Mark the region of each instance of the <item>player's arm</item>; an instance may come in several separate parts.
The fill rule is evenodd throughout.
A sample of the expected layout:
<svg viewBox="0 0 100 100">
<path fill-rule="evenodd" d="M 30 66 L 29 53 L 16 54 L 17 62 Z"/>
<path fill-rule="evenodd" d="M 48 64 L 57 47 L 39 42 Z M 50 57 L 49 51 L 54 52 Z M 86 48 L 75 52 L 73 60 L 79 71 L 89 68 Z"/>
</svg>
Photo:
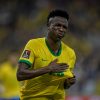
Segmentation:
<svg viewBox="0 0 100 100">
<path fill-rule="evenodd" d="M 46 66 L 46 68 L 42 68 L 37 70 L 31 70 L 29 69 L 29 65 L 28 65 L 24 63 L 19 63 L 18 69 L 17 72 L 17 80 L 20 81 L 21 81 L 33 78 L 37 76 L 39 76 L 50 72 L 50 68 L 49 70 Z"/>
<path fill-rule="evenodd" d="M 17 77 L 18 81 L 21 81 L 31 79 L 42 75 L 47 73 L 54 72 L 60 72 L 65 70 L 68 66 L 67 65 L 63 63 L 59 63 L 58 65 L 57 60 L 57 59 L 53 61 L 47 66 L 45 66 L 39 69 L 31 70 L 30 70 L 28 65 L 24 63 L 19 63 L 17 73 Z"/>
</svg>

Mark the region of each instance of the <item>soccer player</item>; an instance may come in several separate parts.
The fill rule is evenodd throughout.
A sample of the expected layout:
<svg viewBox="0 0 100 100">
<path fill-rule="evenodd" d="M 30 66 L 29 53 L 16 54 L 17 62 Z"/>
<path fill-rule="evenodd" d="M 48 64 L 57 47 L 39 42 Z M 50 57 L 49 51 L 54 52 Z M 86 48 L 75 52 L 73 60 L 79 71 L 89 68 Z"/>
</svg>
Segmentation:
<svg viewBox="0 0 100 100">
<path fill-rule="evenodd" d="M 47 19 L 47 29 L 48 27 L 47 37 L 39 38 L 30 40 L 26 45 L 21 56 L 19 60 L 19 65 L 17 73 L 17 77 L 18 81 L 23 81 L 23 85 L 20 92 L 21 92 L 20 99 L 23 100 L 64 100 L 65 98 L 65 88 L 68 88 L 75 83 L 75 75 L 74 77 L 73 70 L 74 66 L 76 57 L 73 49 L 71 49 L 68 45 L 64 44 L 61 40 L 65 35 L 67 32 L 69 16 L 67 12 L 62 10 L 58 10 L 58 9 L 50 12 Z"/>
<path fill-rule="evenodd" d="M 7 60 L 5 60 L 2 64 L 1 62 L 0 69 L 0 100 L 19 100 L 19 83 L 16 78 L 17 66 L 18 56 L 18 52 L 15 50 L 11 50 L 8 56 Z"/>
</svg>

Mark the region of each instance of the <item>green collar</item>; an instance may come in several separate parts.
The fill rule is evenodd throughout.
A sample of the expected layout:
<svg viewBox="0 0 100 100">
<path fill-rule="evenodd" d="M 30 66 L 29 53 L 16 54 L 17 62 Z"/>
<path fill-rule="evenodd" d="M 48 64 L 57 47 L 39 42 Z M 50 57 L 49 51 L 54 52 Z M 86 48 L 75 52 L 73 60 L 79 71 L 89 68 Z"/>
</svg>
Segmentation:
<svg viewBox="0 0 100 100">
<path fill-rule="evenodd" d="M 49 44 L 48 45 L 46 38 L 45 40 L 46 46 L 47 46 L 52 55 L 56 56 L 60 56 L 62 49 L 62 45 L 60 45 L 60 47 L 57 53 L 54 53 L 54 52 L 51 48 Z"/>
</svg>

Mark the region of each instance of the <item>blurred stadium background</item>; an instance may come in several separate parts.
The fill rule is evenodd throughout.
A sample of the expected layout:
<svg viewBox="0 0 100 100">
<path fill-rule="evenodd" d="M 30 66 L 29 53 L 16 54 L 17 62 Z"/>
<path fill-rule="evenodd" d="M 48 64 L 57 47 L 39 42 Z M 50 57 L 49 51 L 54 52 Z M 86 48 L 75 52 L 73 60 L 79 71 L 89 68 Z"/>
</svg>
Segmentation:
<svg viewBox="0 0 100 100">
<path fill-rule="evenodd" d="M 46 19 L 48 14 L 52 9 L 59 8 L 67 10 L 70 16 L 69 27 L 68 32 L 66 36 L 63 40 L 67 44 L 71 46 L 75 50 L 77 57 L 75 72 L 77 79 L 76 85 L 72 86 L 69 90 L 66 90 L 66 94 L 69 94 L 69 97 L 65 97 L 69 100 L 100 100 L 100 6 L 100 1 L 98 0 L 0 0 L 0 63 L 4 62 L 10 51 L 14 49 L 18 51 L 20 55 L 27 41 L 32 38 L 41 37 L 45 36 L 47 30 L 46 29 Z"/>
</svg>

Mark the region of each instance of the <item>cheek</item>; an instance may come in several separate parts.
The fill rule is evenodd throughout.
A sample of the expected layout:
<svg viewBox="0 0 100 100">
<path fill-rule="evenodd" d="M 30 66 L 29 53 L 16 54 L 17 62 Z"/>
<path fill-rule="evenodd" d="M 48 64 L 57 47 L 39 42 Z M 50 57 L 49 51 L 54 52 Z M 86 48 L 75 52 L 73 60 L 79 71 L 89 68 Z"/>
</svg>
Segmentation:
<svg viewBox="0 0 100 100">
<path fill-rule="evenodd" d="M 52 32 L 53 37 L 57 37 L 57 32 L 58 31 L 54 30 Z"/>
<path fill-rule="evenodd" d="M 49 27 L 50 35 L 53 37 L 57 36 L 57 31 L 56 27 L 52 26 Z"/>
<path fill-rule="evenodd" d="M 56 27 L 52 27 L 52 32 L 56 35 L 58 31 Z"/>
</svg>

